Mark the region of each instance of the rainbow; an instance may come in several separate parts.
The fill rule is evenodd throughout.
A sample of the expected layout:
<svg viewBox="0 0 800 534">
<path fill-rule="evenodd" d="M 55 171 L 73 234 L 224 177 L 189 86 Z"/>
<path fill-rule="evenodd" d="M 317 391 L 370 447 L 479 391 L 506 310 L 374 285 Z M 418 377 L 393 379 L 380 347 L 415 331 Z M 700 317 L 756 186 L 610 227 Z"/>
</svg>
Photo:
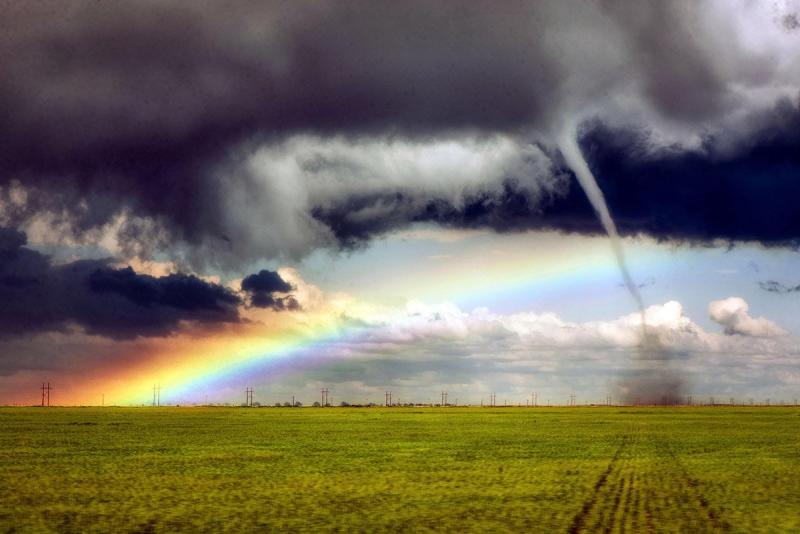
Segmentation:
<svg viewBox="0 0 800 534">
<path fill-rule="evenodd" d="M 285 312 L 295 314 L 295 323 L 283 328 L 268 328 L 264 331 L 219 335 L 168 343 L 135 367 L 103 378 L 107 401 L 122 405 L 151 404 L 153 384 L 160 384 L 162 403 L 202 403 L 207 392 L 209 401 L 230 400 L 248 385 L 275 381 L 286 374 L 329 365 L 348 355 L 348 345 L 362 339 L 373 330 L 362 323 L 345 321 L 337 314 L 329 312 Z M 491 309 L 494 302 L 518 299 L 524 304 L 551 297 L 562 298 L 577 286 L 592 287 L 599 280 L 614 280 L 620 276 L 606 245 L 587 248 L 580 257 L 549 254 L 543 258 L 521 253 L 519 261 L 486 262 L 483 269 L 476 273 L 474 266 L 457 264 L 443 265 L 439 273 L 427 274 L 431 280 L 419 284 L 416 289 L 426 302 L 454 302 L 463 309 L 485 306 Z M 660 260 L 654 250 L 642 249 L 630 257 L 633 272 L 642 271 L 650 264 Z M 228 392 L 228 397 L 219 398 L 220 392 Z M 620 287 L 620 292 L 627 298 L 627 293 Z M 90 396 L 100 398 L 95 390 Z"/>
</svg>

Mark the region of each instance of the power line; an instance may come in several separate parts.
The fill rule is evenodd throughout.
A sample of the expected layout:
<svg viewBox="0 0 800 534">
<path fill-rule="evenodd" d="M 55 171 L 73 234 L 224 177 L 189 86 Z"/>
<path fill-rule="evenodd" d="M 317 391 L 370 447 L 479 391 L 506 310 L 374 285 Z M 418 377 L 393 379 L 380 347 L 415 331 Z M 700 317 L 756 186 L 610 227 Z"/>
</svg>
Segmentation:
<svg viewBox="0 0 800 534">
<path fill-rule="evenodd" d="M 48 381 L 47 383 L 43 382 L 41 388 L 42 395 L 41 400 L 41 406 L 50 406 L 50 391 L 54 388 L 52 388 L 50 383 Z"/>
</svg>

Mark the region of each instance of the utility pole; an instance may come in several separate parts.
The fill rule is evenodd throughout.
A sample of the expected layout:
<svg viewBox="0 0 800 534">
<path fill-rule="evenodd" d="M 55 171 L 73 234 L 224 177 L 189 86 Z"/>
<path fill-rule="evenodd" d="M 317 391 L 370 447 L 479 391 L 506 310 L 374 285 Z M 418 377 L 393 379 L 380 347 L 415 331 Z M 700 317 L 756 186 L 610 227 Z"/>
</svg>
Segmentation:
<svg viewBox="0 0 800 534">
<path fill-rule="evenodd" d="M 104 392 L 101 396 L 101 406 L 104 407 Z"/>
<path fill-rule="evenodd" d="M 41 388 L 41 406 L 44 407 L 45 405 L 46 393 L 46 386 L 44 382 L 43 381 Z"/>
<path fill-rule="evenodd" d="M 446 391 L 442 391 L 441 394 L 441 406 L 447 406 L 447 398 L 448 394 Z"/>
<path fill-rule="evenodd" d="M 322 388 L 321 391 L 321 395 L 322 405 L 323 407 L 328 406 L 328 399 L 329 389 L 327 388 Z"/>
<path fill-rule="evenodd" d="M 571 393 L 569 397 L 569 406 L 575 406 L 575 402 L 576 396 L 574 393 Z"/>
<path fill-rule="evenodd" d="M 158 384 L 157 389 L 157 406 L 161 407 L 160 406 L 160 391 L 161 389 L 160 384 Z"/>
</svg>

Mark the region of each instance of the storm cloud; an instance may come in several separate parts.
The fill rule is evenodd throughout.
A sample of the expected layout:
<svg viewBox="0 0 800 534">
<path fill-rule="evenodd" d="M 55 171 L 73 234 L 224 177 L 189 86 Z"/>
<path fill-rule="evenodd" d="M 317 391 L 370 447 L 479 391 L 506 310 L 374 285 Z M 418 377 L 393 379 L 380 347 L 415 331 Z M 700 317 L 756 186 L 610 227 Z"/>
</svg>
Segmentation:
<svg viewBox="0 0 800 534">
<path fill-rule="evenodd" d="M 139 337 L 165 336 L 177 332 L 185 322 L 209 326 L 240 321 L 238 308 L 242 299 L 231 290 L 187 274 L 172 274 L 161 277 L 138 274 L 130 267 L 119 269 L 112 267 L 109 260 L 81 260 L 55 265 L 48 256 L 27 247 L 25 235 L 18 231 L 0 228 L 0 302 L 0 337 L 12 337 L 51 331 L 66 332 L 77 327 L 89 334 L 121 340 Z"/>
<path fill-rule="evenodd" d="M 295 310 L 299 309 L 299 304 L 295 298 L 288 294 L 295 289 L 292 285 L 287 282 L 276 272 L 266 270 L 262 270 L 244 278 L 241 284 L 241 290 L 250 295 L 250 302 L 252 306 L 260 308 L 271 308 L 277 311 L 282 310 Z"/>
<path fill-rule="evenodd" d="M 649 235 L 659 240 L 689 243 L 707 243 L 717 240 L 729 242 L 755 242 L 770 246 L 797 246 L 800 241 L 800 215 L 795 204 L 800 195 L 800 102 L 783 100 L 757 118 L 761 127 L 753 131 L 732 150 L 729 138 L 708 136 L 699 149 L 658 147 L 652 130 L 611 128 L 596 120 L 585 123 L 580 135 L 581 146 L 611 208 L 620 234 L 628 236 Z M 529 150 L 527 166 L 504 163 L 505 173 L 486 174 L 483 188 L 470 189 L 464 174 L 460 198 L 444 193 L 433 199 L 401 189 L 393 193 L 363 192 L 328 206 L 318 206 L 313 214 L 335 232 L 340 242 L 350 243 L 410 222 L 430 222 L 453 227 L 489 228 L 500 232 L 530 230 L 553 230 L 586 234 L 603 234 L 603 230 L 587 199 L 556 151 Z"/>
<path fill-rule="evenodd" d="M 173 1 L 120 4 L 80 1 L 4 4 L 0 106 L 7 112 L 0 126 L 0 223 L 20 228 L 45 223 L 66 239 L 89 241 L 113 232 L 121 255 L 147 256 L 159 251 L 199 268 L 239 269 L 263 258 L 298 258 L 318 248 L 357 246 L 373 236 L 422 220 L 454 226 L 485 226 L 500 231 L 536 228 L 592 233 L 600 229 L 551 142 L 565 120 L 591 120 L 582 140 L 623 234 L 648 233 L 664 239 L 706 240 L 715 238 L 790 243 L 799 237 L 796 223 L 770 224 L 764 210 L 747 229 L 737 216 L 737 207 L 758 188 L 757 209 L 766 209 L 767 191 L 794 192 L 796 137 L 763 138 L 778 117 L 768 115 L 779 100 L 797 98 L 800 46 L 784 12 L 745 2 L 528 2 L 340 2 L 336 3 L 238 2 L 216 5 Z M 467 147 L 482 145 L 512 147 L 502 158 L 462 169 L 457 158 L 445 173 L 439 167 L 411 166 L 421 178 L 397 182 L 396 166 L 376 157 L 388 151 L 397 163 L 415 147 L 432 142 Z M 745 176 L 774 143 L 783 143 L 783 156 L 762 186 Z M 755 114 L 766 117 L 762 130 L 727 134 Z M 353 162 L 353 150 L 365 145 L 372 163 Z M 675 186 L 675 180 L 691 180 L 694 193 Z M 289 145 L 298 151 L 267 159 Z M 296 166 L 299 172 L 275 165 L 276 159 Z M 612 140 L 597 132 L 622 132 Z M 625 138 L 648 145 L 620 145 Z"/>
</svg>

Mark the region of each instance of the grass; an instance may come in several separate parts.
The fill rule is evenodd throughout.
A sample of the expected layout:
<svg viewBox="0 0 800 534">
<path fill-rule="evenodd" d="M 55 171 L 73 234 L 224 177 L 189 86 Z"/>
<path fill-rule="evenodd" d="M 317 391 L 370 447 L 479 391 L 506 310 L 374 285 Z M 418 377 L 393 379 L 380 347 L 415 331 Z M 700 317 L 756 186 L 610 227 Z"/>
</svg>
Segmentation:
<svg viewBox="0 0 800 534">
<path fill-rule="evenodd" d="M 800 411 L 790 408 L 715 408 L 480 408 L 420 409 L 62 408 L 0 408 L 0 532 L 348 531 L 509 531 L 800 532 Z"/>
</svg>

